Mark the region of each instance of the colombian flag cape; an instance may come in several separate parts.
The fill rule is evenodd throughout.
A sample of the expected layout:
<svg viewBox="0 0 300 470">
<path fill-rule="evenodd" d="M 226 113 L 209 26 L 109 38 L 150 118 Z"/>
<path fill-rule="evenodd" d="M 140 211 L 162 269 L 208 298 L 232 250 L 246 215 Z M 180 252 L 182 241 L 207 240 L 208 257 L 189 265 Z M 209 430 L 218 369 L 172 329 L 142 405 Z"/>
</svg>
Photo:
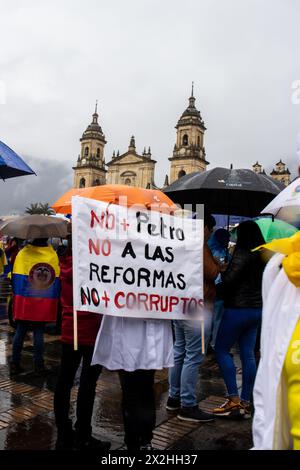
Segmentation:
<svg viewBox="0 0 300 470">
<path fill-rule="evenodd" d="M 14 263 L 12 276 L 13 298 L 13 315 L 15 320 L 22 320 L 42 322 L 56 322 L 58 300 L 60 295 L 59 264 L 58 257 L 52 246 L 40 247 L 28 244 L 18 254 Z"/>
</svg>

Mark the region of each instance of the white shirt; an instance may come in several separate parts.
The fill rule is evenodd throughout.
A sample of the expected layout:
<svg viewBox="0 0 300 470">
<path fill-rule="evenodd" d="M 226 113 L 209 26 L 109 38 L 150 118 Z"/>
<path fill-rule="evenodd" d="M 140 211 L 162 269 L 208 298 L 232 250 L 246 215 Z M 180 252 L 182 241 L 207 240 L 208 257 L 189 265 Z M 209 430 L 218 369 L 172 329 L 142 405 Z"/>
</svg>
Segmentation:
<svg viewBox="0 0 300 470">
<path fill-rule="evenodd" d="M 172 334 L 171 321 L 167 320 L 148 320 L 132 318 L 115 317 L 107 315 L 103 317 L 101 326 L 96 341 L 92 363 L 92 365 L 99 364 L 110 370 L 120 370 L 133 371 L 139 369 L 151 369 L 155 370 L 172 367 L 174 365 L 173 352 L 173 338 Z"/>
</svg>

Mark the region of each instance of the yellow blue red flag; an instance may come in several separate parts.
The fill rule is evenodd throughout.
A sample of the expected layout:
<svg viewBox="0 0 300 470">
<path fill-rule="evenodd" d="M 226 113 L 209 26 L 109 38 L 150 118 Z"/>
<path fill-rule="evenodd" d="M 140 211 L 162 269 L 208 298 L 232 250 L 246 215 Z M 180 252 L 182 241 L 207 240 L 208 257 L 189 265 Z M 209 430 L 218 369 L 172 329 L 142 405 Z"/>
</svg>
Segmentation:
<svg viewBox="0 0 300 470">
<path fill-rule="evenodd" d="M 12 278 L 13 294 L 13 311 L 14 319 L 19 320 L 23 320 L 49 322 L 56 321 L 58 300 L 60 295 L 59 264 L 58 257 L 52 246 L 41 247 L 28 244 L 18 254 L 14 262 Z"/>
</svg>

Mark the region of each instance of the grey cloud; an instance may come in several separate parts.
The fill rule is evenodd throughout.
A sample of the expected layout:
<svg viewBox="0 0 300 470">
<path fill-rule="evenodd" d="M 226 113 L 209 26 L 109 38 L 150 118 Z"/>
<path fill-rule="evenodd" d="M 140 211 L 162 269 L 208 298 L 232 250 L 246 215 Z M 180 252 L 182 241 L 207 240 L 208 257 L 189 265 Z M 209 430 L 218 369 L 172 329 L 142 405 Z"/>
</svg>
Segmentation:
<svg viewBox="0 0 300 470">
<path fill-rule="evenodd" d="M 53 204 L 72 184 L 72 179 L 70 175 L 70 169 L 65 163 L 54 161 L 46 161 L 34 158 L 27 157 L 26 161 L 37 174 L 37 176 L 33 175 L 24 176 L 17 178 L 7 180 L 4 182 L 0 180 L 0 215 L 7 215 L 11 213 L 21 214 L 25 212 L 26 207 L 32 203 L 39 202 Z"/>
<path fill-rule="evenodd" d="M 163 184 L 165 174 L 169 172 L 169 160 L 175 141 L 175 124 L 186 106 L 192 79 L 195 83 L 196 103 L 207 125 L 205 144 L 210 167 L 219 166 L 249 167 L 258 159 L 267 169 L 281 158 L 292 162 L 296 160 L 296 137 L 300 129 L 300 105 L 292 104 L 292 83 L 300 77 L 300 67 L 298 58 L 300 2 L 292 0 L 156 0 L 115 0 L 111 2 L 92 0 L 14 1 L 0 0 L 1 22 L 0 81 L 5 83 L 7 91 L 7 103 L 0 106 L 0 138 L 22 155 L 31 155 L 47 164 L 50 160 L 66 166 L 65 176 L 72 185 L 72 167 L 76 161 L 80 145 L 78 140 L 90 121 L 95 99 L 99 100 L 100 122 L 107 139 L 106 160 L 110 159 L 114 149 L 126 150 L 131 135 L 135 134 L 138 151 L 151 144 L 153 156 L 157 161 L 156 184 Z M 48 185 L 56 184 L 49 176 Z M 21 194 L 28 201 L 32 195 Z M 7 200 L 7 211 L 13 208 Z"/>
</svg>

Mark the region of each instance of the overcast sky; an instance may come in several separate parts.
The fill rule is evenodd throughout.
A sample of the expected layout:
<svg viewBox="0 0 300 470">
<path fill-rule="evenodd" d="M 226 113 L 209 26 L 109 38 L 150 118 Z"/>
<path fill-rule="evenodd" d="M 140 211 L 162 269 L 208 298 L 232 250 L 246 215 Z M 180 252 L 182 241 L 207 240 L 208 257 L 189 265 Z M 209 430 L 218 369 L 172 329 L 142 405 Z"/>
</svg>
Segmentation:
<svg viewBox="0 0 300 470">
<path fill-rule="evenodd" d="M 72 185 L 72 166 L 76 161 L 80 148 L 79 138 L 91 120 L 95 99 L 99 100 L 100 123 L 108 141 L 105 153 L 106 161 L 110 161 L 113 150 L 126 151 L 132 133 L 136 138 L 137 151 L 142 152 L 144 146 L 151 146 L 153 156 L 157 161 L 155 183 L 160 186 L 169 170 L 169 161 L 175 141 L 175 124 L 186 106 L 193 80 L 195 84 L 196 104 L 207 126 L 205 142 L 209 167 L 220 166 L 250 167 L 257 159 L 269 170 L 281 157 L 294 171 L 296 164 L 296 137 L 300 129 L 300 68 L 299 50 L 300 38 L 300 0 L 42 0 L 0 0 L 0 139 L 17 151 L 39 175 L 24 177 L 0 184 L 0 214 L 19 211 L 32 202 L 53 202 Z"/>
</svg>

